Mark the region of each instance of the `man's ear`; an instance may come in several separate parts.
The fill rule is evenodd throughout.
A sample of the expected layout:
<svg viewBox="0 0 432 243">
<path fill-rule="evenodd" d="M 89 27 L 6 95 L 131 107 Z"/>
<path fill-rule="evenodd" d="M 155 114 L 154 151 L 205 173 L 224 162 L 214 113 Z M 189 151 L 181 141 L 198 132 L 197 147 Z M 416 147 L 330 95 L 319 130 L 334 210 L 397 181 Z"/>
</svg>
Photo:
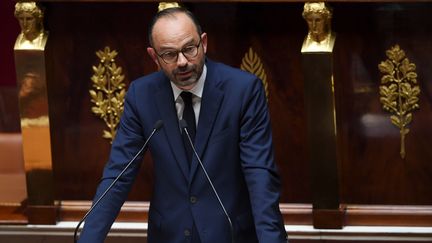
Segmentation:
<svg viewBox="0 0 432 243">
<path fill-rule="evenodd" d="M 207 50 L 207 35 L 205 32 L 201 34 L 201 39 L 204 52 L 205 54 Z"/>
<path fill-rule="evenodd" d="M 158 57 L 155 51 L 152 47 L 148 47 L 147 50 L 147 51 L 149 55 L 159 68 L 160 68 L 160 66 L 159 62 Z"/>
</svg>

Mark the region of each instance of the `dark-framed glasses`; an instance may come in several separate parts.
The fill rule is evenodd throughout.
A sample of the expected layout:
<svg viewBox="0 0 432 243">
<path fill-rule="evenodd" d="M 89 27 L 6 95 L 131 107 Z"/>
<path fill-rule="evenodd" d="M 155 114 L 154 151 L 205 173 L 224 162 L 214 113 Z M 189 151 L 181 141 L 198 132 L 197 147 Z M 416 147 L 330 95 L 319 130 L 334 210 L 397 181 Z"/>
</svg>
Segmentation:
<svg viewBox="0 0 432 243">
<path fill-rule="evenodd" d="M 189 60 L 197 56 L 197 55 L 199 51 L 198 49 L 201 44 L 201 38 L 198 43 L 199 44 L 193 45 L 195 44 L 189 45 L 184 47 L 180 50 L 166 51 L 160 54 L 155 51 L 158 56 L 167 64 L 171 64 L 176 63 L 178 59 L 179 53 L 182 53 L 185 58 Z"/>
</svg>

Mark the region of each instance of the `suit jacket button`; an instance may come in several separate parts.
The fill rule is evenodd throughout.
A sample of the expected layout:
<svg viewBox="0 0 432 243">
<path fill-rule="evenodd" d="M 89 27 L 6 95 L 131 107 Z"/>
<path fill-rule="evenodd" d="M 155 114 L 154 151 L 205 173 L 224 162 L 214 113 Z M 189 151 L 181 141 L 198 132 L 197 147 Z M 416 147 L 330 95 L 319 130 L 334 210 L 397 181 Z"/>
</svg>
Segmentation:
<svg viewBox="0 0 432 243">
<path fill-rule="evenodd" d="M 184 234 L 186 237 L 190 236 L 191 233 L 190 230 L 186 229 L 184 230 Z"/>
<path fill-rule="evenodd" d="M 195 196 L 191 196 L 190 198 L 190 202 L 193 204 L 195 204 L 197 202 L 197 198 Z"/>
</svg>

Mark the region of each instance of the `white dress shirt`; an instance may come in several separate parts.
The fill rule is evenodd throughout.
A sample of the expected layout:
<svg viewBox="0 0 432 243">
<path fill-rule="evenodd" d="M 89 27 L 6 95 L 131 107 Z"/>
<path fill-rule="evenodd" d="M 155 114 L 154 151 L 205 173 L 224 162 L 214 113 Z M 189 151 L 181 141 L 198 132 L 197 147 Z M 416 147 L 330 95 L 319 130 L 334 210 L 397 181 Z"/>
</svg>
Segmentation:
<svg viewBox="0 0 432 243">
<path fill-rule="evenodd" d="M 206 65 L 204 65 L 202 74 L 201 75 L 198 81 L 194 87 L 191 90 L 187 91 L 192 93 L 192 101 L 195 117 L 196 125 L 198 125 L 200 109 L 201 107 L 201 102 L 204 85 L 206 77 L 207 71 Z M 171 81 L 171 85 L 173 92 L 176 107 L 177 115 L 178 119 L 181 120 L 182 118 L 184 108 L 184 104 L 183 100 L 180 95 L 180 93 L 184 91 L 179 88 Z"/>
</svg>

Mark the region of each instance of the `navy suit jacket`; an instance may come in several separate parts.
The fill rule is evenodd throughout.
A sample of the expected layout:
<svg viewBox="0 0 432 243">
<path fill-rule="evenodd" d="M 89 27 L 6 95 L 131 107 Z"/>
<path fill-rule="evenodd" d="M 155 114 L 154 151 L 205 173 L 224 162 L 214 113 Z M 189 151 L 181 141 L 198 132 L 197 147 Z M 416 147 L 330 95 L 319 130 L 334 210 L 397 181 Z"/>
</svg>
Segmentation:
<svg viewBox="0 0 432 243">
<path fill-rule="evenodd" d="M 206 59 L 207 71 L 195 141 L 196 149 L 232 221 L 236 243 L 262 242 L 267 243 L 286 242 L 286 235 L 279 207 L 280 181 L 275 167 L 270 122 L 265 94 L 261 81 L 255 76 L 237 69 Z M 156 121 L 162 120 L 164 125 L 152 138 L 149 147 L 154 163 L 154 188 L 149 210 L 148 243 L 167 243 L 188 242 L 187 231 L 195 225 L 202 243 L 222 243 L 232 241 L 228 222 L 196 158 L 189 165 L 182 140 L 170 80 L 161 72 L 157 72 L 133 81 L 126 95 L 124 111 L 112 148 L 111 153 L 95 198 L 103 192 L 139 149 L 145 139 L 151 132 Z M 124 201 L 139 170 L 139 163 L 135 164 L 118 182 L 103 201 L 88 217 L 79 241 L 81 243 L 96 243 L 103 242 Z"/>
</svg>

